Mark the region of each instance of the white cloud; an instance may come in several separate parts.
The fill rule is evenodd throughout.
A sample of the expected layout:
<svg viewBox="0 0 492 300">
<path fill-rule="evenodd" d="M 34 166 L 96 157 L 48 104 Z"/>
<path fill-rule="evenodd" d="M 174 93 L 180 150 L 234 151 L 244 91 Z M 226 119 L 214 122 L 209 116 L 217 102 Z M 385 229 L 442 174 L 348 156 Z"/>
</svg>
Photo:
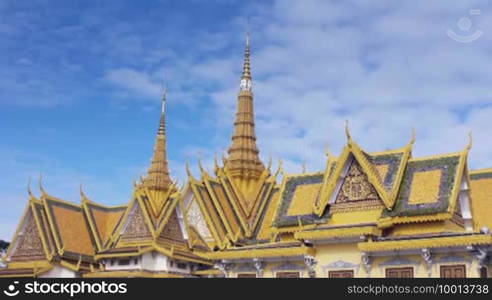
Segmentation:
<svg viewBox="0 0 492 300">
<path fill-rule="evenodd" d="M 458 30 L 455 23 L 460 17 L 469 16 L 469 9 L 483 9 L 481 16 L 472 17 L 476 29 L 492 31 L 492 22 L 487 20 L 488 13 L 479 1 L 453 3 L 442 1 L 405 3 L 390 1 L 300 1 L 278 0 L 271 6 L 259 4 L 251 10 L 251 26 L 253 33 L 253 52 L 252 63 L 256 104 L 258 136 L 262 157 L 272 156 L 285 158 L 288 170 L 299 171 L 301 161 L 306 160 L 311 169 L 323 169 L 325 160 L 323 149 L 327 146 L 337 154 L 345 144 L 344 123 L 348 118 L 354 138 L 369 151 L 400 147 L 408 142 L 413 126 L 417 132 L 414 156 L 458 151 L 465 147 L 469 130 L 474 131 L 475 141 L 470 161 L 473 168 L 492 166 L 492 142 L 488 140 L 487 116 L 492 106 L 490 83 L 492 76 L 492 55 L 486 46 L 491 40 L 491 35 L 485 35 L 473 43 L 465 44 L 454 41 L 445 34 L 447 29 Z M 217 144 L 204 151 L 210 153 L 223 150 L 227 146 L 233 119 L 242 52 L 237 51 L 218 57 L 212 52 L 206 55 L 178 57 L 166 68 L 179 92 L 198 100 L 205 95 L 212 99 L 215 111 L 201 116 L 215 124 Z M 204 33 L 203 39 L 219 40 L 229 35 L 216 33 Z M 244 20 L 238 17 L 234 24 L 244 24 Z M 225 47 L 227 43 L 221 41 L 219 46 Z"/>
<path fill-rule="evenodd" d="M 106 80 L 110 81 L 113 84 L 136 95 L 152 98 L 158 99 L 163 87 L 154 81 L 150 76 L 132 69 L 119 69 L 111 70 L 106 76 Z"/>
</svg>

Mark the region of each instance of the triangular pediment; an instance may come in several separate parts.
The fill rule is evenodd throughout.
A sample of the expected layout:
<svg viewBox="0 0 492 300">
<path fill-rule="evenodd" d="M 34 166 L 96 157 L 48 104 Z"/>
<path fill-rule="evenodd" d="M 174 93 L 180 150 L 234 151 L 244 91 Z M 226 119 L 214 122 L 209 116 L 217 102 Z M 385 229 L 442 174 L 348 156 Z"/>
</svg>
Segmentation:
<svg viewBox="0 0 492 300">
<path fill-rule="evenodd" d="M 188 224 L 196 229 L 196 231 L 204 240 L 209 241 L 214 241 L 214 238 L 209 228 L 205 217 L 201 210 L 199 205 L 194 198 L 190 203 L 186 210 L 185 214 Z"/>
<path fill-rule="evenodd" d="M 351 162 L 347 172 L 343 177 L 341 186 L 335 199 L 335 204 L 354 202 L 361 201 L 382 201 L 373 185 L 369 181 L 367 175 L 360 165 L 357 160 L 353 159 Z"/>
<path fill-rule="evenodd" d="M 336 199 L 339 197 L 340 191 L 344 191 L 338 200 L 342 201 L 343 195 L 348 195 L 351 188 L 350 197 L 356 199 L 365 197 L 374 198 L 373 194 L 374 190 L 386 209 L 392 210 L 395 204 L 399 189 L 409 157 L 411 156 L 411 144 L 399 149 L 369 154 L 361 149 L 356 143 L 350 140 L 348 145 L 344 149 L 339 158 L 329 157 L 322 188 L 319 198 L 316 203 L 316 212 L 319 217 L 324 213 L 328 205 L 334 204 Z M 341 188 L 341 184 L 345 182 L 345 176 L 354 161 L 358 164 L 357 169 L 361 170 L 365 176 L 362 185 L 354 185 L 350 183 L 346 184 L 343 190 Z M 357 180 L 363 178 L 359 176 Z M 354 168 L 351 172 L 355 172 Z M 366 183 L 370 184 L 371 188 Z"/>
<path fill-rule="evenodd" d="M 38 227 L 33 214 L 30 209 L 25 215 L 23 223 L 14 240 L 13 246 L 13 250 L 10 256 L 10 260 L 15 261 L 30 261 L 35 260 L 46 259 L 46 254 L 43 247 L 42 241 Z"/>
<path fill-rule="evenodd" d="M 125 240 L 130 239 L 144 240 L 152 238 L 152 233 L 145 219 L 144 211 L 143 211 L 141 206 L 139 202 L 135 201 L 133 206 L 128 216 L 126 223 L 123 228 L 123 230 L 121 234 L 121 238 Z"/>
<path fill-rule="evenodd" d="M 171 214 L 171 215 L 167 221 L 167 222 L 159 236 L 160 239 L 167 239 L 175 241 L 184 242 L 184 237 L 183 232 L 179 223 L 179 221 L 176 210 Z"/>
</svg>

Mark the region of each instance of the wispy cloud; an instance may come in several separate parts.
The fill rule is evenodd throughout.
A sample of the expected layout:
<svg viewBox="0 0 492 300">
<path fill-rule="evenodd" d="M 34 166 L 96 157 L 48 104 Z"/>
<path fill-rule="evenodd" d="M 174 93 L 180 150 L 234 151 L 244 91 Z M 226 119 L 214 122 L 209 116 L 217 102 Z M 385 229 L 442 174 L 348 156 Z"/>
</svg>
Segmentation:
<svg viewBox="0 0 492 300">
<path fill-rule="evenodd" d="M 58 196 L 77 200 L 79 181 L 84 181 L 96 200 L 123 203 L 131 191 L 131 181 L 144 172 L 151 149 L 158 116 L 158 107 L 163 81 L 169 89 L 168 131 L 171 170 L 175 178 L 186 178 L 184 162 L 188 156 L 196 175 L 198 151 L 206 168 L 212 170 L 214 153 L 222 154 L 229 145 L 240 73 L 245 29 L 252 31 L 252 62 L 257 122 L 257 133 L 262 159 L 283 157 L 288 172 L 300 172 L 302 160 L 307 162 L 309 170 L 321 170 L 325 164 L 324 147 L 338 154 L 346 142 L 344 124 L 347 119 L 353 136 L 368 152 L 398 147 L 408 143 L 413 126 L 417 131 L 416 156 L 457 151 L 466 147 L 468 131 L 473 130 L 474 144 L 470 158 L 471 168 L 492 166 L 492 147 L 488 123 L 492 110 L 492 55 L 488 48 L 492 41 L 492 7 L 482 1 L 357 1 L 291 0 L 235 2 L 227 1 L 191 1 L 159 1 L 136 5 L 127 1 L 75 4 L 64 1 L 48 4 L 44 1 L 4 1 L 0 3 L 0 54 L 0 113 L 8 128 L 0 147 L 28 153 L 29 164 L 10 151 L 0 168 L 3 174 L 13 174 L 4 185 L 10 187 L 1 195 L 9 204 L 24 198 L 26 178 L 44 172 L 48 187 Z M 467 34 L 480 29 L 485 33 L 473 43 L 460 43 L 448 37 L 446 30 Z M 33 123 L 41 130 L 64 129 L 62 134 L 30 134 Z M 468 32 L 463 32 L 456 23 L 463 17 L 471 18 L 472 26 Z M 106 163 L 88 163 L 95 158 L 111 157 L 112 168 Z M 81 144 L 68 154 L 66 139 Z M 470 9 L 481 9 L 481 15 L 470 15 Z M 91 136 L 70 140 L 72 134 Z M 20 215 L 20 208 L 14 208 L 11 215 Z"/>
</svg>

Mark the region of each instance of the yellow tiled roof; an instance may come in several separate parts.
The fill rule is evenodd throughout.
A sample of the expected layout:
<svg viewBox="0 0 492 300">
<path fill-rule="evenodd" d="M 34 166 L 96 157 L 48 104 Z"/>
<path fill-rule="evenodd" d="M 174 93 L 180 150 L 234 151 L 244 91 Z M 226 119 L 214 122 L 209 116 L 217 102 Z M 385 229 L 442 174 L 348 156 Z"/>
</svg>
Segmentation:
<svg viewBox="0 0 492 300">
<path fill-rule="evenodd" d="M 474 171 L 470 173 L 471 181 L 470 180 L 471 188 L 471 196 L 472 210 L 475 226 L 477 230 L 485 226 L 492 229 L 492 217 L 491 219 L 492 211 L 492 169 L 488 169 L 486 170 L 480 170 Z"/>
<path fill-rule="evenodd" d="M 263 221 L 261 224 L 259 224 L 260 227 L 256 237 L 259 240 L 263 240 L 270 239 L 270 229 L 275 217 L 275 212 L 279 202 L 280 196 L 278 189 L 277 189 L 271 197 L 272 197 L 271 201 L 265 213 Z"/>
<path fill-rule="evenodd" d="M 82 210 L 80 208 L 79 210 L 61 206 L 53 205 L 52 208 L 53 216 L 56 223 L 58 232 L 61 239 L 63 250 L 88 255 L 93 255 L 95 252 L 90 236 L 88 225 L 85 220 Z"/>
</svg>

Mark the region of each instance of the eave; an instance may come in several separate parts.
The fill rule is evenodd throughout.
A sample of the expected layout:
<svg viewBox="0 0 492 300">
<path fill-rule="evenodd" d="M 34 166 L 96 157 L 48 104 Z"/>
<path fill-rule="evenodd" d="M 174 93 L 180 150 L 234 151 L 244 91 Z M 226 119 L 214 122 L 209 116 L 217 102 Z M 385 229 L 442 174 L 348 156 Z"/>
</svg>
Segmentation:
<svg viewBox="0 0 492 300">
<path fill-rule="evenodd" d="M 300 231 L 294 233 L 294 238 L 297 239 L 320 240 L 332 239 L 336 239 L 361 236 L 367 235 L 380 236 L 382 231 L 374 226 L 359 226 L 357 227 L 331 228 L 321 228 L 313 230 Z"/>
<path fill-rule="evenodd" d="M 250 258 L 261 258 L 296 257 L 309 255 L 314 257 L 315 251 L 312 247 L 308 247 L 303 245 L 295 246 L 289 246 L 285 247 L 280 244 L 275 246 L 274 244 L 269 247 L 256 248 L 248 247 L 245 249 L 240 248 L 238 249 L 233 249 L 222 251 L 204 253 L 199 255 L 211 260 L 230 260 Z"/>
<path fill-rule="evenodd" d="M 399 250 L 416 249 L 431 248 L 452 247 L 492 244 L 492 239 L 491 235 L 481 235 L 476 234 L 472 235 L 452 236 L 430 238 L 412 239 L 372 242 L 371 241 L 358 244 L 358 250 L 365 252 L 378 252 Z"/>
<path fill-rule="evenodd" d="M 101 271 L 86 273 L 81 276 L 87 278 L 112 278 L 117 277 L 115 278 L 127 277 L 150 278 L 181 278 L 190 277 L 185 274 L 172 273 L 160 272 L 153 272 L 141 270 L 137 270 L 133 271 L 129 270 L 123 270 L 119 271 Z"/>
</svg>

